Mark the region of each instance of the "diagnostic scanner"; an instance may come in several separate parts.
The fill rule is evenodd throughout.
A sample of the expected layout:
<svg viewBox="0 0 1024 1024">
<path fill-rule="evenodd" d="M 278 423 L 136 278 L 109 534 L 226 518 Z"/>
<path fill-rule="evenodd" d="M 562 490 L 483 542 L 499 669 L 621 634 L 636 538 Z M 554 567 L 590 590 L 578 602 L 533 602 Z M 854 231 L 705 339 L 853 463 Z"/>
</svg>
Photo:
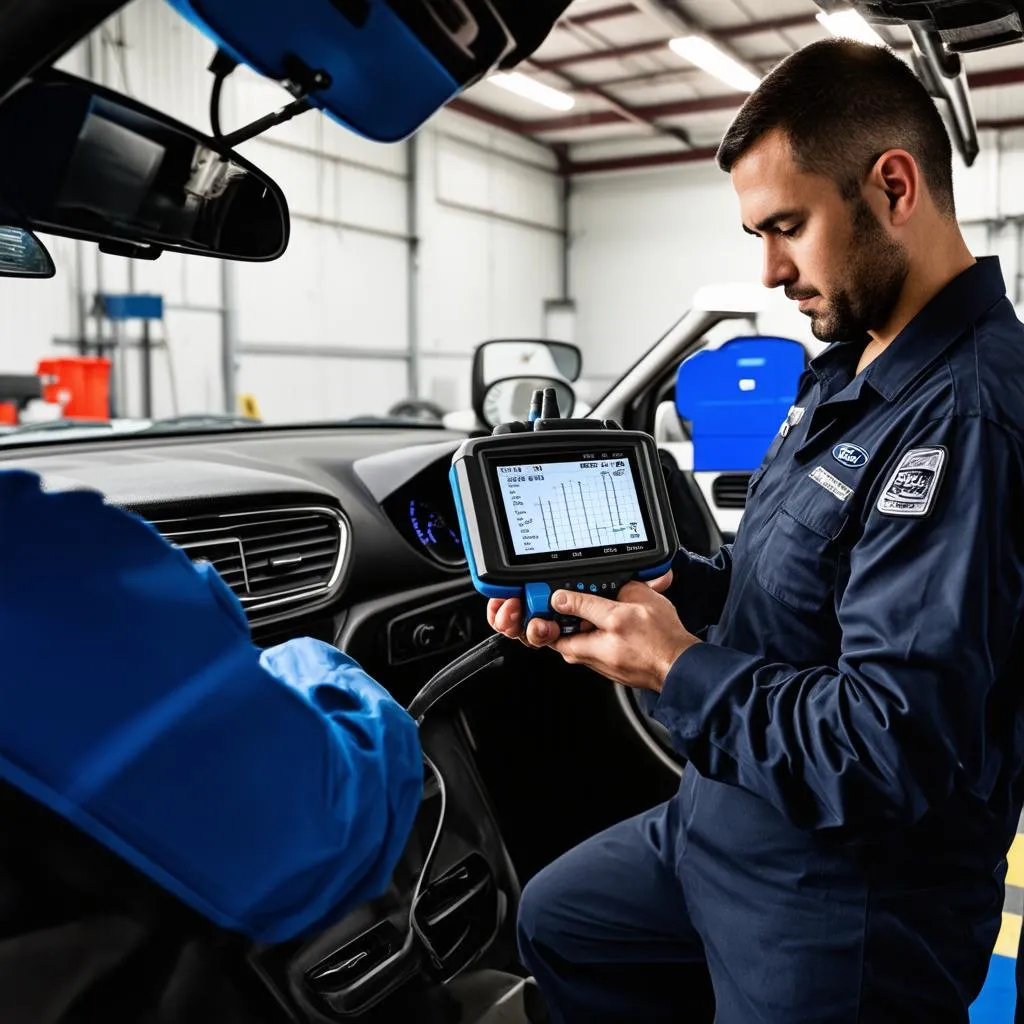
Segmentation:
<svg viewBox="0 0 1024 1024">
<path fill-rule="evenodd" d="M 580 620 L 555 613 L 549 600 L 556 589 L 575 590 L 614 599 L 627 581 L 652 579 L 667 572 L 679 545 L 655 440 L 644 432 L 624 430 L 612 421 L 560 419 L 552 408 L 554 392 L 533 400 L 528 421 L 497 426 L 491 436 L 466 440 L 454 455 L 450 475 L 465 553 L 475 588 L 486 597 L 522 599 L 525 623 L 536 617 L 557 621 L 563 635 L 578 632 Z"/>
</svg>

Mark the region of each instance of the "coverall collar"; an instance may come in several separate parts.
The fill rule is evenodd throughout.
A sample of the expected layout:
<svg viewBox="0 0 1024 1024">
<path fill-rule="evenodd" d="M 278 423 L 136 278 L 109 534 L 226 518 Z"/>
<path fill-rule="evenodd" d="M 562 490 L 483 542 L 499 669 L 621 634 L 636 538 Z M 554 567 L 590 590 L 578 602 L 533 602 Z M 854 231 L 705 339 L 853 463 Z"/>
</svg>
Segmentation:
<svg viewBox="0 0 1024 1024">
<path fill-rule="evenodd" d="M 888 403 L 895 401 L 907 386 L 939 356 L 983 314 L 1005 296 L 1006 290 L 998 256 L 982 257 L 956 277 L 926 304 L 885 350 L 860 374 L 854 377 L 855 366 L 863 347 L 852 343 L 835 343 L 810 362 L 810 368 L 823 384 L 823 391 L 836 391 L 824 381 L 842 374 L 843 378 L 835 382 L 842 390 L 833 397 L 838 400 L 856 398 L 867 383 Z"/>
</svg>

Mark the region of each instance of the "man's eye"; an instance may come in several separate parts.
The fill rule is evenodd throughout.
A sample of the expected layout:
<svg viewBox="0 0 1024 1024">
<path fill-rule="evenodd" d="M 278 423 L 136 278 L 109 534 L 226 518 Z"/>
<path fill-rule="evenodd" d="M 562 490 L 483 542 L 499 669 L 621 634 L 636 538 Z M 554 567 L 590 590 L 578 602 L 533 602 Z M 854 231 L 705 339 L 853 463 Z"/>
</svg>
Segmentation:
<svg viewBox="0 0 1024 1024">
<path fill-rule="evenodd" d="M 792 238 L 796 236 L 803 225 L 797 225 L 786 230 L 780 229 L 779 232 L 783 237 Z"/>
</svg>

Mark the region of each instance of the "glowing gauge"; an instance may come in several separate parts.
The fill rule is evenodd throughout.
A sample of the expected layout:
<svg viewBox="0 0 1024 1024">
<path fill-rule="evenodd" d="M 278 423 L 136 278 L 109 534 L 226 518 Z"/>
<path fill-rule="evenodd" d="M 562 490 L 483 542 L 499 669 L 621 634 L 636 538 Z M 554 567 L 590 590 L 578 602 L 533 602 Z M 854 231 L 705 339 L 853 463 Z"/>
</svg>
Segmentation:
<svg viewBox="0 0 1024 1024">
<path fill-rule="evenodd" d="M 447 565 L 462 565 L 465 561 L 465 556 L 459 534 L 436 510 L 426 503 L 410 499 L 409 506 L 410 523 L 417 538 L 434 558 Z"/>
</svg>

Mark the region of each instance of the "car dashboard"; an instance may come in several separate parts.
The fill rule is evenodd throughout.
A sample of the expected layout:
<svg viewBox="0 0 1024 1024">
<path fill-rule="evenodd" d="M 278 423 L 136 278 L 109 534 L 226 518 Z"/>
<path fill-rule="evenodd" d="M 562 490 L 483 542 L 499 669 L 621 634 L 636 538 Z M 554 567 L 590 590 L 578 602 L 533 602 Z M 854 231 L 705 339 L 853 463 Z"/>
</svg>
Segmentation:
<svg viewBox="0 0 1024 1024">
<path fill-rule="evenodd" d="M 283 429 L 27 447 L 0 451 L 0 469 L 24 469 L 40 475 L 47 490 L 91 489 L 102 493 L 108 503 L 143 518 L 194 560 L 210 562 L 242 602 L 257 646 L 266 648 L 298 636 L 313 636 L 347 651 L 404 706 L 436 670 L 488 635 L 484 601 L 471 586 L 447 477 L 452 455 L 465 436 L 444 430 L 379 428 Z M 473 738 L 457 715 L 426 723 L 421 732 L 424 749 L 441 774 L 447 800 L 441 801 L 437 781 L 427 772 L 420 817 L 388 892 L 314 939 L 262 954 L 260 970 L 276 995 L 307 1015 L 343 1018 L 362 1015 L 431 967 L 415 957 L 398 957 L 406 937 L 413 890 L 445 802 L 444 824 L 428 880 L 442 942 L 459 970 L 491 954 L 499 961 L 512 958 L 510 930 L 519 893 L 515 874 L 473 757 Z"/>
</svg>

